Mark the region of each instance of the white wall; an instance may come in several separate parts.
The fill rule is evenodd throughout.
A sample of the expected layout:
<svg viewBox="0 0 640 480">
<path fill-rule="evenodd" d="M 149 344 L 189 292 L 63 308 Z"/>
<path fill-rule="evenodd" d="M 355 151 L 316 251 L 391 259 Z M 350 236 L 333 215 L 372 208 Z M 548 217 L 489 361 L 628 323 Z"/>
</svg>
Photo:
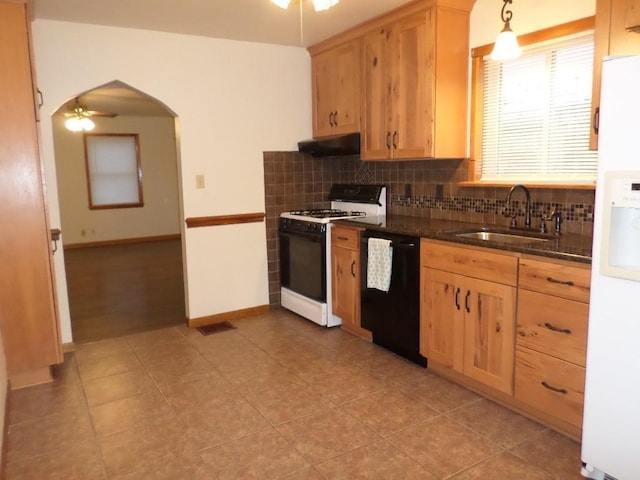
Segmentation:
<svg viewBox="0 0 640 480">
<path fill-rule="evenodd" d="M 41 131 L 52 229 L 60 226 L 51 120 L 47 118 L 67 100 L 77 94 L 115 80 L 119 80 L 160 100 L 179 116 L 179 170 L 182 218 L 254 212 L 264 212 L 263 151 L 296 149 L 296 141 L 311 136 L 310 61 L 305 49 L 146 31 L 42 20 L 33 23 L 34 46 L 38 83 L 46 98 L 42 113 Z M 192 318 L 268 304 L 268 285 L 265 224 L 257 224 L 187 229 L 183 236 L 187 291 L 187 315 Z M 56 259 L 63 342 L 71 342 L 63 258 L 61 254 Z M 205 174 L 206 189 L 195 189 L 196 174 Z"/>
</svg>

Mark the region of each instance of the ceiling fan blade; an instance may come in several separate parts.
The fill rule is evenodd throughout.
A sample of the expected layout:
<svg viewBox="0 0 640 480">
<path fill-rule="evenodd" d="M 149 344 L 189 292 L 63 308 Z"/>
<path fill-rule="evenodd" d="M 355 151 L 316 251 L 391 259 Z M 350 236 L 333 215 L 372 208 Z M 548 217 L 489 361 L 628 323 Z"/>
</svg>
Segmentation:
<svg viewBox="0 0 640 480">
<path fill-rule="evenodd" d="M 112 118 L 117 116 L 117 113 L 103 111 L 99 111 L 87 110 L 87 113 L 91 116 L 95 116 Z"/>
</svg>

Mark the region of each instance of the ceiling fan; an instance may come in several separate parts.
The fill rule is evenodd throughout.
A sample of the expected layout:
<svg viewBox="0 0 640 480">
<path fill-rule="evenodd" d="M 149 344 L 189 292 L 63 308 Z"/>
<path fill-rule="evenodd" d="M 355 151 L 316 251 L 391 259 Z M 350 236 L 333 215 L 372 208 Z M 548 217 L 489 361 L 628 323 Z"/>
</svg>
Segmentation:
<svg viewBox="0 0 640 480">
<path fill-rule="evenodd" d="M 65 122 L 65 127 L 73 132 L 86 131 L 92 131 L 95 127 L 95 123 L 89 118 L 93 116 L 98 116 L 112 118 L 118 115 L 116 113 L 103 111 L 88 110 L 87 106 L 80 103 L 79 97 L 76 97 L 73 104 L 69 106 L 69 111 L 64 115 L 69 118 Z"/>
</svg>

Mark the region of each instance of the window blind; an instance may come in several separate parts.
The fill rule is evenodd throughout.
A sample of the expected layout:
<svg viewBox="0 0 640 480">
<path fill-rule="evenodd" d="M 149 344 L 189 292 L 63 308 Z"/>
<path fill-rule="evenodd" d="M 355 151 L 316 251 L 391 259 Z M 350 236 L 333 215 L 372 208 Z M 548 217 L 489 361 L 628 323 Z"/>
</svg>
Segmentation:
<svg viewBox="0 0 640 480">
<path fill-rule="evenodd" d="M 596 175 L 597 152 L 588 150 L 591 120 L 592 69 L 593 65 L 593 34 L 529 48 L 517 59 L 500 63 L 484 57 L 482 157 L 481 162 L 481 181 L 491 182 L 594 183 Z"/>
</svg>

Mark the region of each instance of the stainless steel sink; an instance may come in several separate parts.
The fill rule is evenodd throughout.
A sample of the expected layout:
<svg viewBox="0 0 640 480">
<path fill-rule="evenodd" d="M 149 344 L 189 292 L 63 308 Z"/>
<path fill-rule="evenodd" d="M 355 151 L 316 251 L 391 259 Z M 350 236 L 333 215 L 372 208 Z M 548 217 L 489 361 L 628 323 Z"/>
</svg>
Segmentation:
<svg viewBox="0 0 640 480">
<path fill-rule="evenodd" d="M 541 242 L 545 242 L 551 239 L 524 235 L 520 235 L 515 233 L 508 233 L 480 230 L 477 231 L 458 233 L 454 236 L 479 240 L 510 244 L 523 244 Z"/>
</svg>

